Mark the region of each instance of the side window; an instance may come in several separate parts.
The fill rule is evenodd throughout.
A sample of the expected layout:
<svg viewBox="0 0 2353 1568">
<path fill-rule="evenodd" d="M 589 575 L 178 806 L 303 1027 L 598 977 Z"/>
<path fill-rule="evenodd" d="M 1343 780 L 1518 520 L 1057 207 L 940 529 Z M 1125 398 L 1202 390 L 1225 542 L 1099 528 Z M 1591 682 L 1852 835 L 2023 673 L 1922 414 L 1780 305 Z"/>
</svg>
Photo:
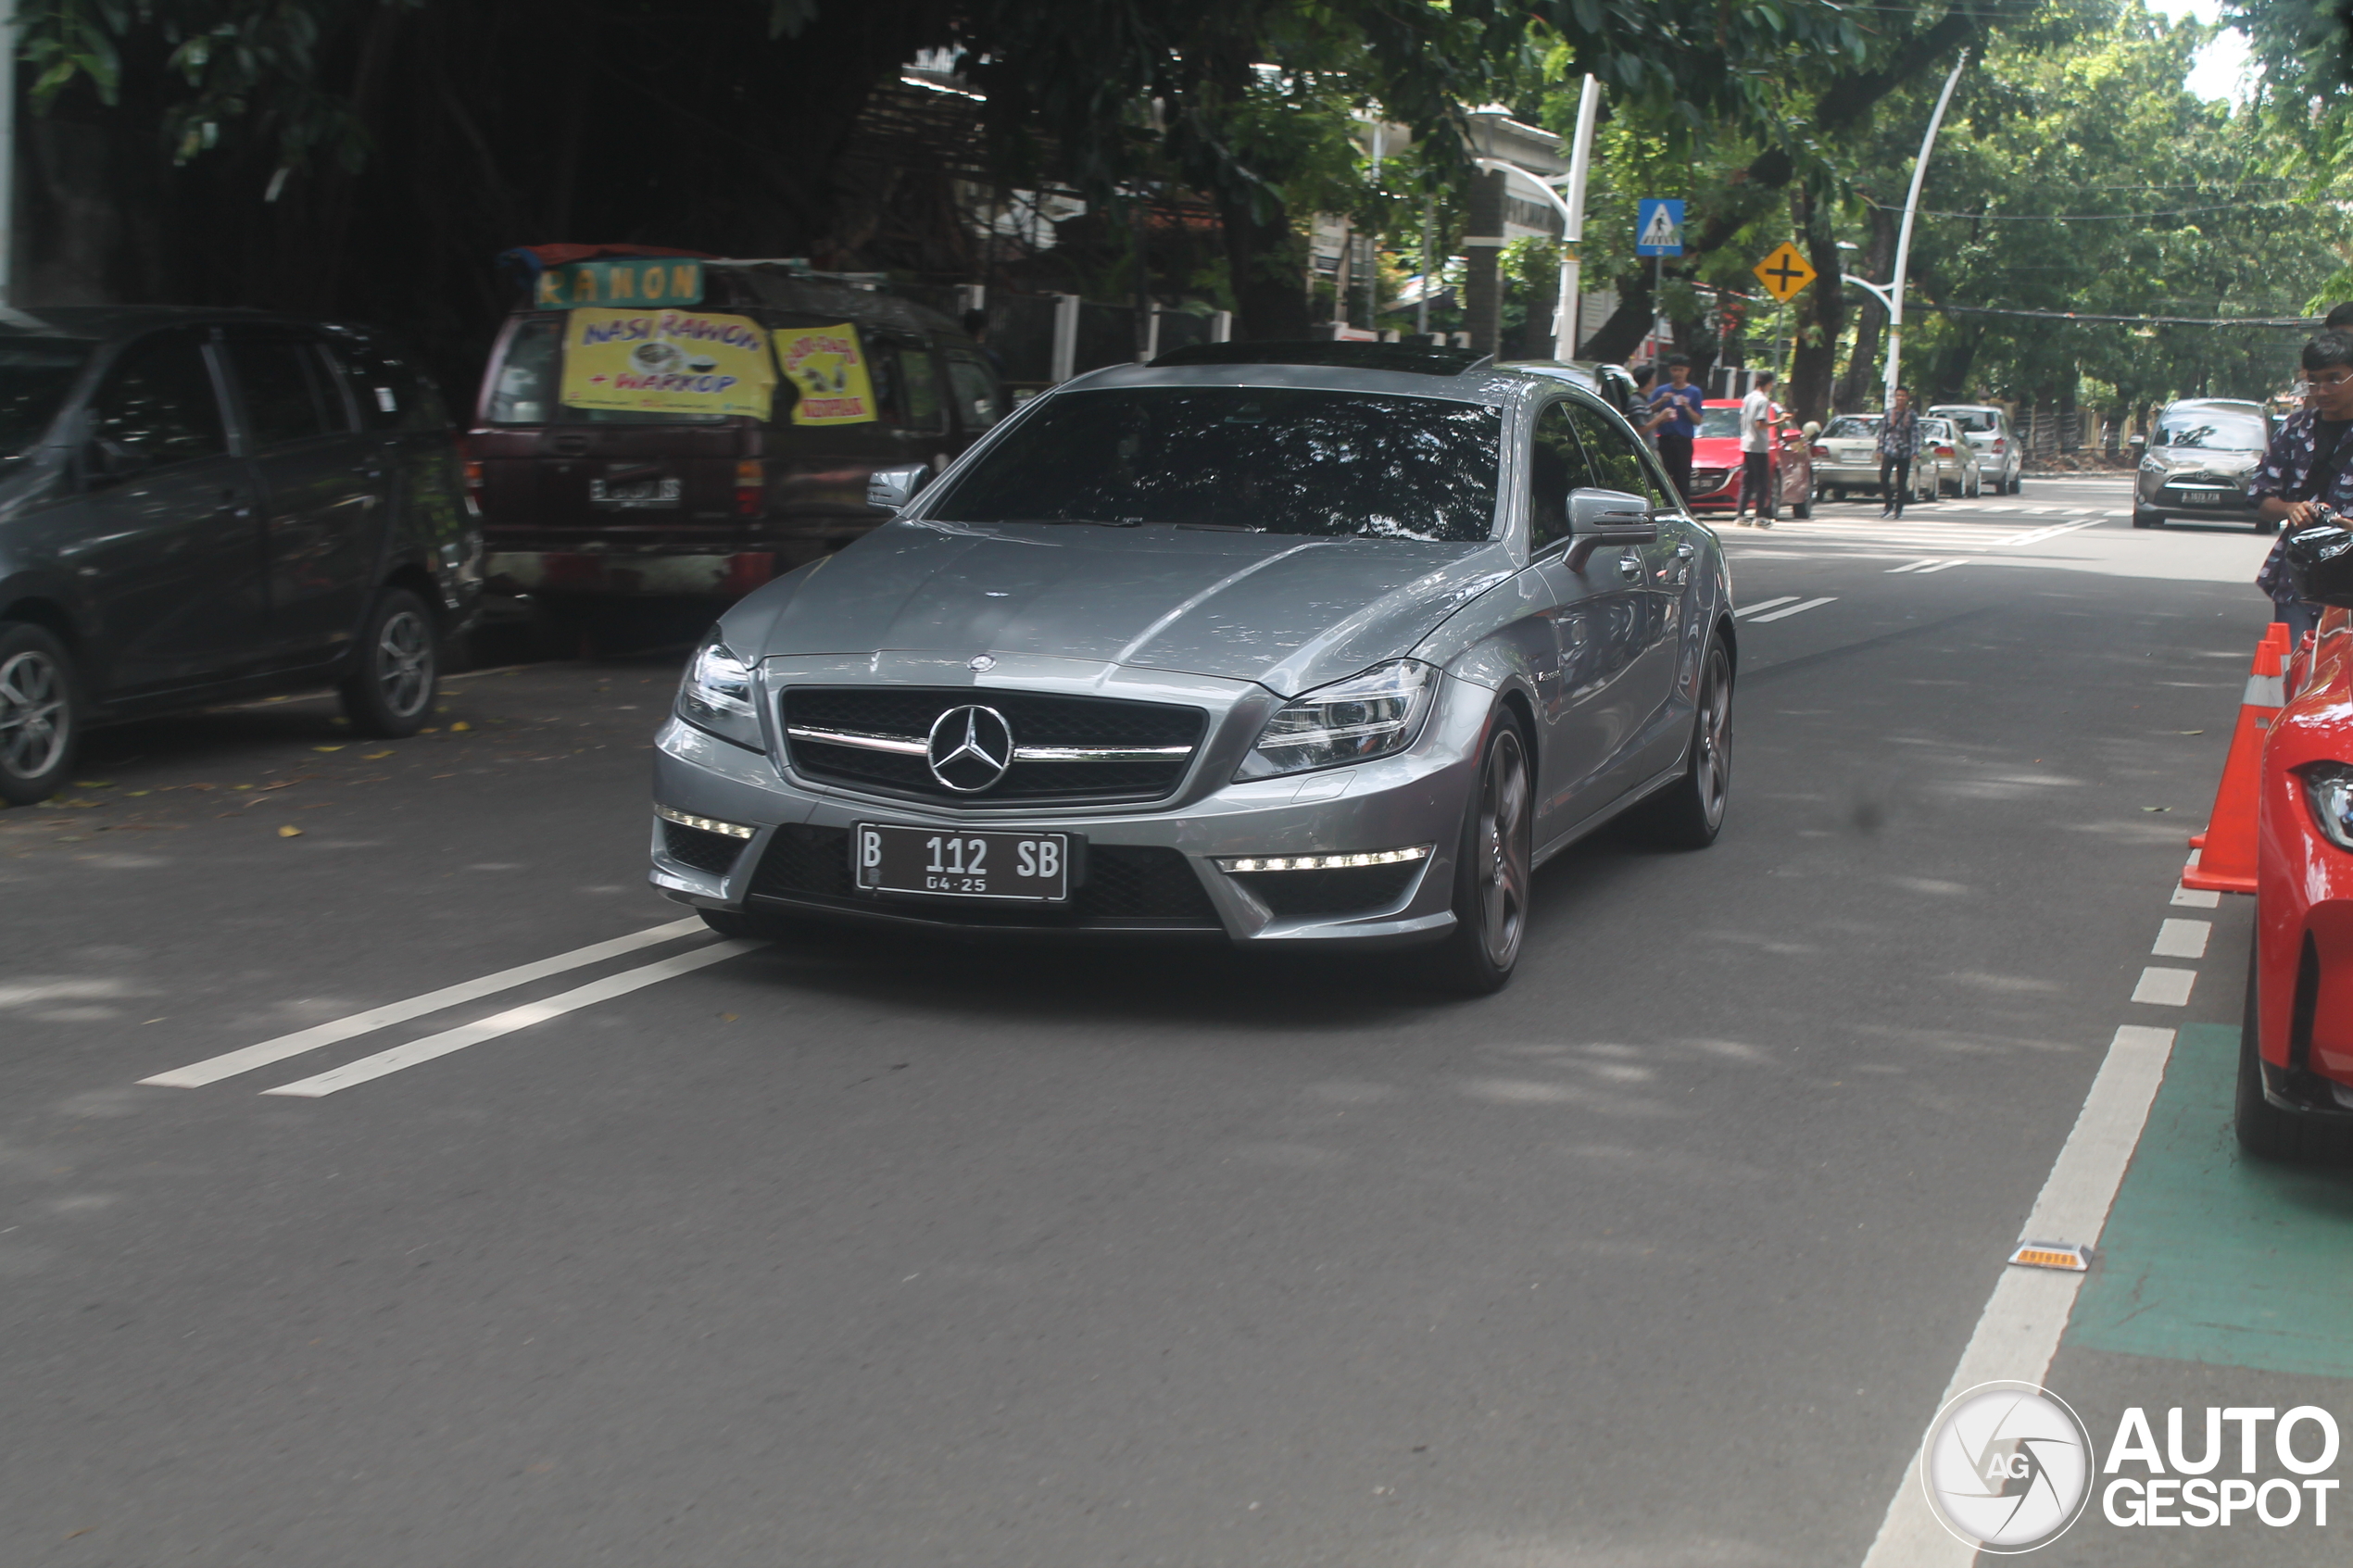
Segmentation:
<svg viewBox="0 0 2353 1568">
<path fill-rule="evenodd" d="M 532 316 L 517 323 L 493 375 L 485 419 L 490 425 L 539 425 L 553 422 L 558 386 L 561 321 L 546 316 Z"/>
<path fill-rule="evenodd" d="M 321 363 L 311 346 L 294 339 L 234 336 L 228 342 L 229 354 L 240 390 L 254 450 L 264 451 L 325 434 L 329 429 L 314 381 Z"/>
<path fill-rule="evenodd" d="M 1571 491 L 1597 484 L 1573 420 L 1572 405 L 1565 400 L 1553 403 L 1540 412 L 1535 425 L 1529 467 L 1531 550 L 1539 551 L 1567 537 L 1569 531 L 1567 501 Z"/>
<path fill-rule="evenodd" d="M 912 430 L 936 432 L 945 428 L 936 362 L 928 349 L 918 346 L 900 346 L 892 351 L 898 361 L 906 426 Z"/>
<path fill-rule="evenodd" d="M 153 339 L 133 347 L 110 373 L 93 403 L 91 437 L 108 445 L 109 458 L 134 469 L 226 455 L 227 442 L 212 380 L 196 337 L 183 332 Z"/>
<path fill-rule="evenodd" d="M 448 412 L 434 385 L 402 358 L 372 345 L 347 341 L 335 345 L 328 351 L 365 428 L 381 431 L 443 431 L 450 426 Z"/>
<path fill-rule="evenodd" d="M 1599 487 L 1626 492 L 1645 497 L 1654 505 L 1663 504 L 1663 486 L 1655 481 L 1633 438 L 1596 412 L 1579 406 L 1570 406 L 1571 418 L 1585 445 L 1593 475 L 1592 483 Z"/>
<path fill-rule="evenodd" d="M 995 375 L 984 362 L 967 355 L 951 352 L 947 361 L 960 423 L 968 432 L 977 433 L 994 424 L 1005 412 L 1005 401 Z"/>
</svg>

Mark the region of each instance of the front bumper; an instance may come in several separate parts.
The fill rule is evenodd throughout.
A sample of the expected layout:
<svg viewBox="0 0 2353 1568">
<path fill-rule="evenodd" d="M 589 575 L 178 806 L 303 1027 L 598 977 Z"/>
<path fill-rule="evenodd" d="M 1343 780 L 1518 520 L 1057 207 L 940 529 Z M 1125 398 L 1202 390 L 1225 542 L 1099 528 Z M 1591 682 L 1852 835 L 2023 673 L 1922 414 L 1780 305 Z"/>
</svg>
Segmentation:
<svg viewBox="0 0 2353 1568">
<path fill-rule="evenodd" d="M 673 810 L 753 828 L 731 860 L 723 846 L 700 866 L 679 858 L 670 827 L 654 820 L 650 882 L 671 898 L 692 906 L 960 935 L 1222 941 L 1255 946 L 1401 947 L 1438 940 L 1453 929 L 1454 865 L 1492 691 L 1448 675 L 1414 746 L 1379 761 L 1246 783 L 1229 783 L 1236 762 L 1278 702 L 1254 684 L 1129 671 L 1109 685 L 1102 666 L 1051 659 L 1003 659 L 984 684 L 959 662 L 894 656 L 890 674 L 898 683 L 1033 691 L 1139 696 L 1151 694 L 1209 709 L 1210 728 L 1185 783 L 1165 801 L 1117 806 L 961 809 L 855 792 L 799 777 L 773 746 L 764 754 L 726 743 L 673 717 L 657 736 L 654 799 Z M 1085 842 L 1084 870 L 1068 906 L 1018 905 L 861 892 L 849 884 L 848 834 L 858 822 L 1066 833 Z M 1264 892 L 1267 881 L 1219 871 L 1218 859 L 1358 853 L 1421 846 L 1431 853 L 1369 891 L 1379 897 L 1309 913 L 1277 912 L 1296 899 Z M 846 672 L 812 660 L 797 670 L 766 669 L 768 711 L 781 679 L 837 684 Z"/>
<path fill-rule="evenodd" d="M 2246 493 L 2247 475 L 2210 475 L 2189 478 L 2175 476 L 2162 477 L 2144 472 L 2136 476 L 2135 505 L 2142 510 L 2185 521 L 2251 522 L 2259 521 L 2258 503 Z M 2210 494 L 2217 498 L 2194 502 L 2183 499 L 2186 494 Z"/>
<path fill-rule="evenodd" d="M 2260 1053 L 2268 1094 L 2281 1108 L 2353 1118 L 2353 853 L 2325 840 L 2312 816 L 2296 767 L 2353 759 L 2353 721 L 2347 716 L 2353 693 L 2353 634 L 2339 611 L 2331 612 L 2307 684 L 2274 721 L 2265 756 L 2259 814 L 2256 974 Z"/>
</svg>

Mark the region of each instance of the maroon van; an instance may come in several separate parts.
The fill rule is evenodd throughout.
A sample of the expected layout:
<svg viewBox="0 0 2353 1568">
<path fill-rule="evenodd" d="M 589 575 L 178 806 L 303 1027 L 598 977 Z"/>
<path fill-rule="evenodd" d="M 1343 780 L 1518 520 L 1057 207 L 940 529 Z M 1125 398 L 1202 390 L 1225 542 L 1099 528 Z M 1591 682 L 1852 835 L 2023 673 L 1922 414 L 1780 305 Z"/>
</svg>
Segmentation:
<svg viewBox="0 0 2353 1568">
<path fill-rule="evenodd" d="M 776 267 L 705 261 L 702 309 L 746 316 L 771 329 L 854 324 L 867 358 L 878 419 L 859 424 L 793 425 L 794 385 L 780 379 L 770 418 L 568 408 L 558 402 L 567 312 L 519 309 L 504 325 L 485 371 L 468 443 L 467 482 L 482 515 L 491 591 L 577 601 L 615 595 L 736 597 L 872 530 L 890 514 L 867 503 L 868 483 L 875 471 L 925 466 L 937 472 L 1011 407 L 989 358 L 944 316 L 888 295 L 790 274 Z"/>
</svg>

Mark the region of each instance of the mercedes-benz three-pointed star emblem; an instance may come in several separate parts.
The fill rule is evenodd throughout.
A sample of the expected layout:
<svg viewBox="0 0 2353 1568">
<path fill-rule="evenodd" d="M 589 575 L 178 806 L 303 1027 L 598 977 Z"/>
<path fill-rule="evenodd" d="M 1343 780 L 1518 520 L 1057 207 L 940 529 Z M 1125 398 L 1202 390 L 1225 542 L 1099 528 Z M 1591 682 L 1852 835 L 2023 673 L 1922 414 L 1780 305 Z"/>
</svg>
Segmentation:
<svg viewBox="0 0 2353 1568">
<path fill-rule="evenodd" d="M 962 793 L 974 793 L 991 787 L 1002 778 L 1013 760 L 1014 746 L 1008 721 L 993 708 L 975 705 L 948 709 L 936 719 L 928 734 L 926 756 L 930 772 L 945 787 Z"/>
</svg>

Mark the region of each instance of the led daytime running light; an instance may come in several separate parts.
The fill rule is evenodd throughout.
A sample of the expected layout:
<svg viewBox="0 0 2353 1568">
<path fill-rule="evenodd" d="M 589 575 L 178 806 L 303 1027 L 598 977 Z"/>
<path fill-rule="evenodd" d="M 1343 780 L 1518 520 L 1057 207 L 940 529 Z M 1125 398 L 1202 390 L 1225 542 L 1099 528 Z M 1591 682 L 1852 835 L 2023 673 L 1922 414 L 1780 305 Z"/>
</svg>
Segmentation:
<svg viewBox="0 0 2353 1568">
<path fill-rule="evenodd" d="M 1231 873 L 1296 871 L 1325 871 L 1360 868 L 1421 860 L 1428 856 L 1435 847 L 1428 845 L 1367 852 L 1291 856 L 1222 858 L 1214 861 L 1221 871 Z"/>
<path fill-rule="evenodd" d="M 748 840 L 755 836 L 757 829 L 751 826 L 721 821 L 686 813 L 658 804 L 654 808 L 658 817 L 679 825 L 732 838 Z"/>
</svg>

